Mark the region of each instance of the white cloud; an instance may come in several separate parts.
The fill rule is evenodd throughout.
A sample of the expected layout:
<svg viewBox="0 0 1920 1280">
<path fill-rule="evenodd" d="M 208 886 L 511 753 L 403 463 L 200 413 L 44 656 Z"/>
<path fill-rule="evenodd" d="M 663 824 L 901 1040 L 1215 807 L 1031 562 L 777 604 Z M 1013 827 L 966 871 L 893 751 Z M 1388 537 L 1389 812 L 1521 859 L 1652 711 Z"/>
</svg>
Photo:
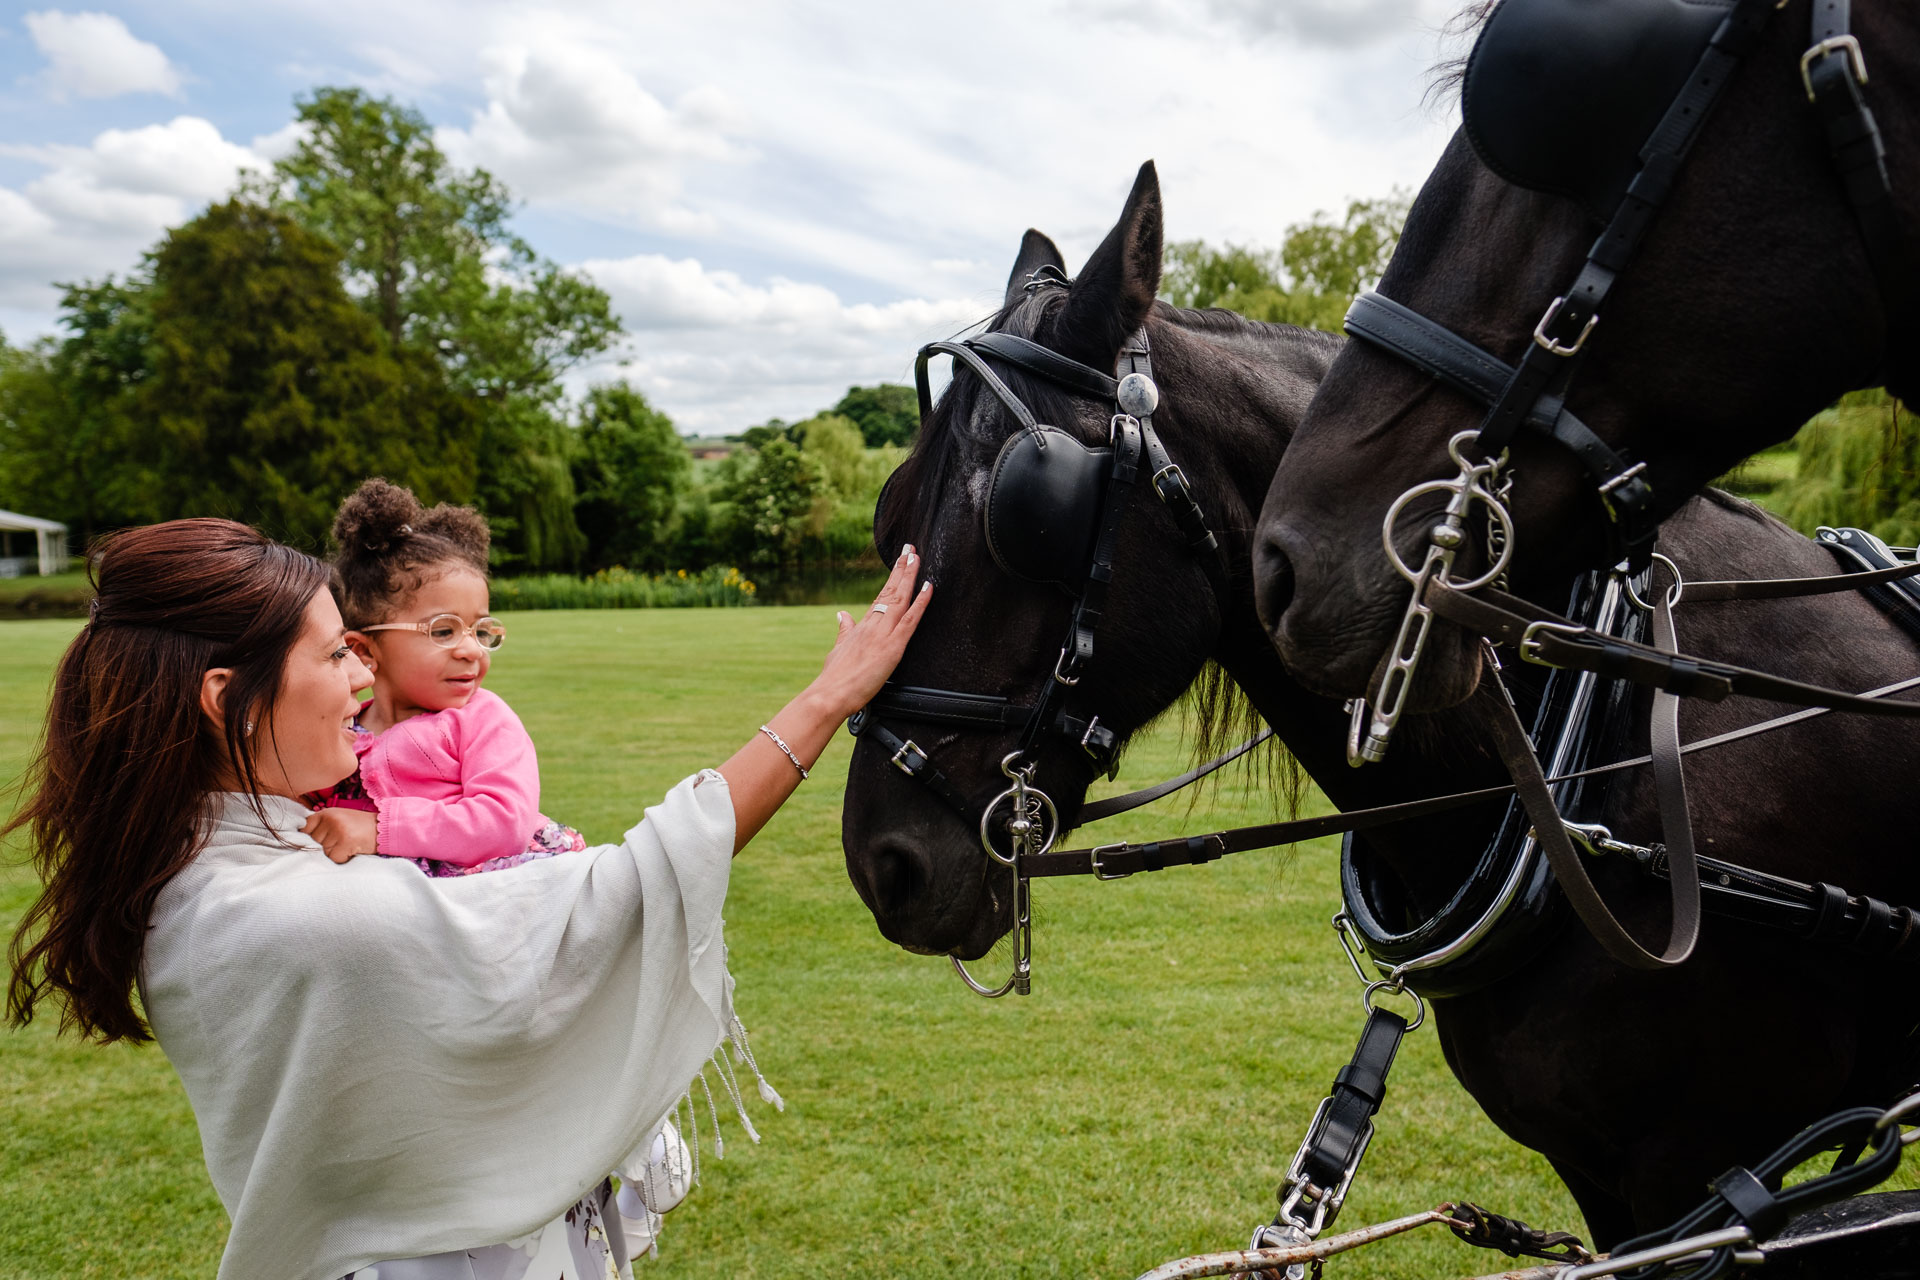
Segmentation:
<svg viewBox="0 0 1920 1280">
<path fill-rule="evenodd" d="M 1157 34 L 1191 33 L 1197 30 L 1215 34 L 1325 50 L 1347 50 L 1396 39 L 1416 24 L 1438 25 L 1452 0 L 1285 0 L 1280 4 L 1269 0 L 1066 0 L 1065 11 L 1087 20 L 1119 23 L 1144 28 Z"/>
<path fill-rule="evenodd" d="M 583 262 L 579 269 L 608 292 L 633 337 L 620 354 L 620 365 L 587 370 L 587 377 L 627 376 L 686 431 L 729 432 L 772 416 L 795 417 L 833 404 L 852 385 L 909 379 L 913 352 L 924 342 L 962 329 L 992 310 L 992 301 L 979 298 L 907 298 L 883 304 L 848 303 L 824 286 L 776 278 L 754 285 L 732 272 L 706 269 L 696 260 L 649 254 Z"/>
<path fill-rule="evenodd" d="M 579 41 L 550 38 L 533 47 L 501 47 L 485 51 L 487 102 L 464 128 L 442 128 L 437 140 L 457 160 L 491 169 L 515 188 L 548 203 L 567 200 L 610 213 L 627 215 L 677 234 L 699 234 L 713 230 L 712 217 L 679 206 L 683 166 L 689 161 L 730 159 L 740 154 L 730 139 L 744 124 L 742 113 L 727 95 L 712 87 L 694 87 L 667 105 L 616 59 Z"/>
<path fill-rule="evenodd" d="M 0 146 L 0 154 L 39 163 L 46 171 L 19 189 L 0 187 L 0 306 L 51 308 L 52 284 L 129 269 L 165 230 L 192 217 L 202 206 L 231 192 L 242 170 L 261 167 L 262 162 L 250 149 L 229 142 L 205 119 L 183 115 L 168 122 L 130 130 L 106 130 L 86 146 Z"/>
<path fill-rule="evenodd" d="M 118 16 L 95 12 L 70 13 L 49 10 L 25 14 L 24 23 L 34 43 L 49 64 L 39 78 L 55 101 L 64 101 L 66 97 L 101 98 L 144 92 L 178 96 L 182 75 L 157 45 L 135 38 Z"/>
<path fill-rule="evenodd" d="M 914 348 L 993 310 L 1025 227 L 1047 231 L 1077 265 L 1112 224 L 1139 161 L 1158 160 L 1171 237 L 1276 246 L 1290 223 L 1422 179 L 1451 129 L 1421 106 L 1426 69 L 1442 52 L 1433 35 L 1460 0 L 975 0 L 962 23 L 940 8 L 867 0 L 804 7 L 767 0 L 708 6 L 625 0 L 275 0 L 183 0 L 169 19 L 208 63 L 195 72 L 232 95 L 219 109 L 265 133 L 287 120 L 285 101 L 254 73 L 298 49 L 305 83 L 362 84 L 422 108 L 456 164 L 487 166 L 531 207 L 521 226 L 540 252 L 581 265 L 612 292 L 632 332 L 623 370 L 609 360 L 582 376 L 629 375 L 687 428 L 730 430 L 775 415 L 792 418 L 834 402 L 850 383 L 909 379 Z M 186 148 L 139 169 L 105 134 L 90 147 L 0 150 L 41 162 L 45 176 L 0 192 L 0 319 L 18 337 L 34 314 L 54 322 L 47 282 L 126 270 L 162 230 L 227 191 L 238 151 L 277 157 L 295 137 L 284 128 L 239 147 L 206 130 L 194 146 L 176 121 L 140 144 Z"/>
</svg>

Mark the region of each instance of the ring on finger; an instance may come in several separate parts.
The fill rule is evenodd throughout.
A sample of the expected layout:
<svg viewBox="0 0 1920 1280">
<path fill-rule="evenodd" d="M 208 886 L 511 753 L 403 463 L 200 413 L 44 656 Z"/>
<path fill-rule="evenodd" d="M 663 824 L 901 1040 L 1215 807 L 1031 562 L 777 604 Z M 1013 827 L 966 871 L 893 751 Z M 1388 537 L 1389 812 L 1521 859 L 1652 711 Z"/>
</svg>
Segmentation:
<svg viewBox="0 0 1920 1280">
<path fill-rule="evenodd" d="M 884 615 L 888 612 L 889 606 L 883 602 L 877 602 L 871 607 L 870 612 Z"/>
</svg>

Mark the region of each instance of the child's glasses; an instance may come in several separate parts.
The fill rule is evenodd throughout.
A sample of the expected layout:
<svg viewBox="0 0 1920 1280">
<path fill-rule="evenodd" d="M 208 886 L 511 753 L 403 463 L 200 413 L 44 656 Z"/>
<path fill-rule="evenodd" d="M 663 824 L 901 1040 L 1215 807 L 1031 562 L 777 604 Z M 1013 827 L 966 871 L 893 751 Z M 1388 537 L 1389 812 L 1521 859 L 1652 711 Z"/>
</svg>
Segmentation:
<svg viewBox="0 0 1920 1280">
<path fill-rule="evenodd" d="M 423 633 L 437 646 L 448 649 L 455 648 L 465 634 L 471 633 L 478 644 L 489 651 L 496 650 L 503 644 L 505 632 L 504 624 L 490 616 L 482 616 L 470 628 L 455 614 L 440 614 L 424 622 L 377 624 L 358 628 L 362 633 L 384 630 L 409 630 Z"/>
</svg>

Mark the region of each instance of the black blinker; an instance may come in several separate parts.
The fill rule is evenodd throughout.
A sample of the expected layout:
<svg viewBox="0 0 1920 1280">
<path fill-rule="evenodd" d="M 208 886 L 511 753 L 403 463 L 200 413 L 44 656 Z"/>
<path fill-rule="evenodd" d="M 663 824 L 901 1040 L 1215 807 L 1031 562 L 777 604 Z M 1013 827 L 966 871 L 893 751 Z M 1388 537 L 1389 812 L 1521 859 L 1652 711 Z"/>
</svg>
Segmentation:
<svg viewBox="0 0 1920 1280">
<path fill-rule="evenodd" d="M 1015 433 L 1003 444 L 991 475 L 985 515 L 987 545 L 996 565 L 1017 578 L 1080 590 L 1100 529 L 1099 514 L 1112 456 L 1111 448 L 1089 448 L 1063 431 L 1045 425 Z"/>
</svg>

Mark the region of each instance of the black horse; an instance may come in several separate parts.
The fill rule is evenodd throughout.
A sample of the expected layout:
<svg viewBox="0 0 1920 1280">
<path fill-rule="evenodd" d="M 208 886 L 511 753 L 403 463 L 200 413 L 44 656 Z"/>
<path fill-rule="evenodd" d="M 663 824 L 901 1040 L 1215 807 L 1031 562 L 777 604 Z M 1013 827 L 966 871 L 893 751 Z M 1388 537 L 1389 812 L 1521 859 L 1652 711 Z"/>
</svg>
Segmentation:
<svg viewBox="0 0 1920 1280">
<path fill-rule="evenodd" d="M 1759 1156 L 1810 1120 L 1850 1101 L 1889 1101 L 1917 1000 L 1911 985 L 1845 953 L 1822 951 L 1758 929 L 1711 919 L 1694 960 L 1677 973 L 1628 973 L 1571 925 L 1539 955 L 1478 991 L 1433 1002 L 1440 1035 L 1454 1073 L 1506 1133 L 1545 1154 L 1569 1184 L 1602 1246 L 1671 1220 L 1702 1197 L 1706 1178 Z M 1286 674 L 1257 620 L 1248 563 L 1255 507 L 1338 343 L 1326 335 L 1153 302 L 1160 274 L 1160 201 L 1151 169 L 1144 169 L 1119 222 L 1069 288 L 1024 289 L 1035 269 L 1063 265 L 1051 241 L 1029 231 L 993 326 L 1102 368 L 1144 323 L 1163 399 L 1154 422 L 1227 545 L 1231 584 L 1216 592 L 1157 502 L 1136 501 L 1122 527 L 1108 613 L 1072 706 L 1129 735 L 1217 666 L 1276 730 L 1311 776 L 1344 809 L 1502 783 L 1501 766 L 1479 749 L 1482 697 L 1430 717 L 1378 767 L 1353 771 L 1344 763 L 1341 704 L 1309 693 Z M 960 371 L 884 496 L 877 533 L 884 552 L 912 540 L 940 588 L 897 680 L 1031 700 L 1051 674 L 1069 601 L 1059 592 L 1009 577 L 991 560 L 981 526 L 986 473 L 1016 424 L 970 372 Z M 1707 851 L 1779 874 L 1825 879 L 1906 901 L 1920 895 L 1920 865 L 1889 866 L 1882 852 L 1906 815 L 1903 787 L 1885 785 L 1920 763 L 1909 741 L 1887 750 L 1857 720 L 1831 715 L 1690 758 Z M 866 739 L 853 752 L 842 828 L 850 877 L 888 939 L 914 952 L 978 958 L 1011 926 L 1007 873 L 984 856 L 976 831 Z M 1685 640 L 1711 655 L 1767 653 L 1811 675 L 1870 685 L 1913 670 L 1913 648 L 1873 606 L 1852 595 L 1685 613 Z M 1828 570 L 1827 554 L 1748 505 L 1717 494 L 1695 502 L 1672 522 L 1672 553 L 1684 569 L 1733 575 Z M 1369 842 L 1419 911 L 1445 899 L 1491 836 L 1505 809 L 1494 802 L 1423 825 L 1376 831 Z M 925 747 L 956 787 L 983 803 L 1006 784 L 997 767 L 1015 732 L 896 724 Z M 1090 443 L 1105 441 L 1111 406 L 1003 368 L 1003 377 L 1040 417 Z M 1095 770 L 1074 744 L 1037 748 L 1038 778 L 1072 824 Z M 1636 776 L 1592 816 L 1645 843 L 1659 838 L 1650 788 Z M 1661 927 L 1661 894 L 1636 882 L 1602 878 L 1610 899 L 1641 932 Z M 1689 740 L 1763 718 L 1769 708 L 1712 706 L 1687 714 Z"/>
<path fill-rule="evenodd" d="M 1909 297 L 1888 297 L 1799 74 L 1813 0 L 1795 0 L 1769 16 L 1758 46 L 1745 55 L 1592 329 L 1567 404 L 1618 453 L 1645 464 L 1656 516 L 1671 511 L 1741 459 L 1785 437 L 1846 390 L 1883 384 L 1906 397 L 1920 390 L 1920 359 Z M 1415 484 L 1455 474 L 1445 446 L 1455 433 L 1478 428 L 1487 410 L 1381 350 L 1356 341 L 1338 357 L 1273 482 L 1254 555 L 1262 612 L 1291 671 L 1314 689 L 1343 696 L 1365 693 L 1388 650 L 1409 589 L 1381 554 L 1381 524 L 1391 501 Z M 1530 349 L 1535 323 L 1574 278 L 1600 226 L 1586 204 L 1512 185 L 1485 166 L 1464 129 L 1456 135 L 1418 196 L 1379 291 L 1510 363 Z M 1607 560 L 1601 506 L 1570 452 L 1524 431 L 1513 445 L 1516 586 L 1546 600 L 1571 571 Z M 1898 224 L 1911 247 L 1920 218 L 1920 100 L 1905 90 L 1920 78 L 1920 17 L 1910 5 L 1854 5 L 1854 32 L 1873 72 L 1865 93 L 1885 136 Z M 1414 707 L 1443 707 L 1466 697 L 1479 673 L 1479 646 L 1462 629 L 1438 623 L 1412 690 Z M 1565 102 L 1550 101 L 1560 86 L 1541 85 L 1537 114 L 1551 131 Z M 1605 165 L 1566 137 L 1567 164 Z M 1401 532 L 1411 540 L 1425 530 L 1411 518 Z"/>
</svg>

